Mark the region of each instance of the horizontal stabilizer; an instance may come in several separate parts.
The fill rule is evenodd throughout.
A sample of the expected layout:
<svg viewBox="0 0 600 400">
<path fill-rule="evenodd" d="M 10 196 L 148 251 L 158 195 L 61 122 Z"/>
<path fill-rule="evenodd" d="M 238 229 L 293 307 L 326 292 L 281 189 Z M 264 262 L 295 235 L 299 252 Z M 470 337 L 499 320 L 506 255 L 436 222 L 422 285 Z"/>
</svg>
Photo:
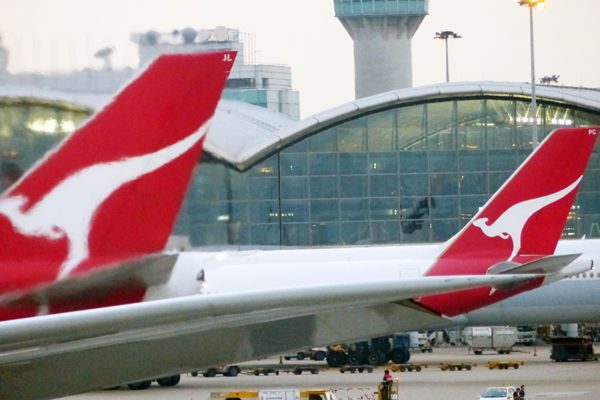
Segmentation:
<svg viewBox="0 0 600 400">
<path fill-rule="evenodd" d="M 531 262 L 523 264 L 512 262 L 505 262 L 494 265 L 488 271 L 488 275 L 497 275 L 512 274 L 516 275 L 523 274 L 536 274 L 545 276 L 545 284 L 590 270 L 593 266 L 593 261 L 586 257 L 582 257 L 581 253 L 579 254 L 555 255 L 547 256 Z M 507 284 L 494 285 L 495 289 L 508 290 L 513 289 L 523 282 L 515 282 Z"/>
<path fill-rule="evenodd" d="M 9 308 L 26 307 L 37 307 L 42 309 L 54 304 L 65 303 L 76 303 L 80 301 L 91 301 L 104 298 L 121 290 L 135 288 L 145 288 L 164 283 L 168 280 L 177 259 L 177 255 L 158 254 L 140 258 L 121 264 L 109 265 L 89 273 L 71 276 L 66 279 L 53 282 L 49 284 L 37 287 L 30 291 L 11 292 L 0 296 L 0 306 Z"/>
</svg>

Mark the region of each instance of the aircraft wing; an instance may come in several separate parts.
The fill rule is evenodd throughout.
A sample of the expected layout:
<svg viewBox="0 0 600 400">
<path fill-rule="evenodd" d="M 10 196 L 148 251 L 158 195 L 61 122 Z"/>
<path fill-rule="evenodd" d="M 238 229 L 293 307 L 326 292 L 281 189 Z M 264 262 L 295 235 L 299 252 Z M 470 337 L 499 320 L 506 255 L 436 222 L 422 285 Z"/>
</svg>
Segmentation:
<svg viewBox="0 0 600 400">
<path fill-rule="evenodd" d="M 382 282 L 341 285 L 337 284 L 239 293 L 202 295 L 0 322 L 0 398 L 23 399 L 44 399 L 113 386 L 124 383 L 197 370 L 205 367 L 252 359 L 305 346 L 322 345 L 343 339 L 349 340 L 378 336 L 397 331 L 430 328 L 448 323 L 446 319 L 415 304 L 410 300 L 421 296 L 483 286 L 500 286 L 508 283 L 535 279 L 538 275 L 503 275 L 499 276 L 465 276 L 431 277 Z"/>
</svg>

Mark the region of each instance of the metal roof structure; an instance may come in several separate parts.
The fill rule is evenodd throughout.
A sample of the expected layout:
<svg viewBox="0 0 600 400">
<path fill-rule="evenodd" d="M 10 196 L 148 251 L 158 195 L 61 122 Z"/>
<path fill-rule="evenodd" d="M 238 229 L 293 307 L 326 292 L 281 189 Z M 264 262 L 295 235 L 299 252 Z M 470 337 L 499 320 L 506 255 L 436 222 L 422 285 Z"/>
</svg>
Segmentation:
<svg viewBox="0 0 600 400">
<path fill-rule="evenodd" d="M 529 99 L 531 95 L 531 86 L 527 83 L 493 82 L 462 82 L 439 84 L 391 91 L 352 101 L 297 121 L 283 114 L 274 113 L 260 107 L 240 102 L 222 100 L 218 106 L 209 135 L 205 143 L 205 152 L 239 170 L 244 170 L 281 149 L 341 121 L 352 119 L 365 114 L 392 107 L 453 99 L 460 99 L 489 97 Z M 0 101 L 8 99 L 28 99 L 32 101 L 60 102 L 73 107 L 84 107 L 90 110 L 98 110 L 110 100 L 109 96 L 59 92 L 36 88 L 0 86 Z M 600 113 L 600 90 L 596 89 L 538 85 L 536 88 L 538 100 L 559 104 L 567 104 L 589 112 Z"/>
</svg>

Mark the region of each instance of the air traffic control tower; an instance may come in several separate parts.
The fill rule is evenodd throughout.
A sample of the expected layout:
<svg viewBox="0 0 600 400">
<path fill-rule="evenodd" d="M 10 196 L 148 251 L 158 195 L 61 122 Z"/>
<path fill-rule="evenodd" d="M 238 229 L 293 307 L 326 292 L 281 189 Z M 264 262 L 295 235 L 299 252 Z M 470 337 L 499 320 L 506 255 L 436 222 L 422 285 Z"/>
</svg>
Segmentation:
<svg viewBox="0 0 600 400">
<path fill-rule="evenodd" d="M 335 16 L 339 19 L 354 41 L 355 85 L 355 98 L 360 98 L 386 91 L 412 86 L 412 68 L 411 41 L 414 34 L 428 12 L 428 0 L 334 0 Z"/>
</svg>

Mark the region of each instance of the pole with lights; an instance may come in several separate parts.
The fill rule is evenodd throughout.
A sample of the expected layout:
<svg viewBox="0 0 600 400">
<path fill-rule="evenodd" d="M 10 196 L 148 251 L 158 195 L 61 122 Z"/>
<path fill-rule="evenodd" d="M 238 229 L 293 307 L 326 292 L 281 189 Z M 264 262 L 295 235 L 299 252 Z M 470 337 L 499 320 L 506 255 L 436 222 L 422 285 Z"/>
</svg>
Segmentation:
<svg viewBox="0 0 600 400">
<path fill-rule="evenodd" d="M 449 82 L 449 65 L 448 44 L 448 40 L 449 38 L 458 39 L 462 37 L 456 33 L 452 31 L 442 31 L 440 32 L 436 32 L 436 36 L 434 36 L 434 39 L 442 39 L 445 41 L 445 45 L 446 67 L 446 82 Z"/>
<path fill-rule="evenodd" d="M 532 96 L 531 105 L 531 111 L 533 116 L 532 121 L 533 121 L 532 128 L 532 140 L 534 149 L 538 145 L 537 112 L 536 84 L 535 81 L 535 70 L 534 47 L 534 37 L 533 14 L 533 9 L 539 6 L 545 6 L 545 0 L 518 0 L 518 4 L 522 6 L 529 7 L 530 19 L 530 41 L 531 63 L 531 92 Z"/>
</svg>

